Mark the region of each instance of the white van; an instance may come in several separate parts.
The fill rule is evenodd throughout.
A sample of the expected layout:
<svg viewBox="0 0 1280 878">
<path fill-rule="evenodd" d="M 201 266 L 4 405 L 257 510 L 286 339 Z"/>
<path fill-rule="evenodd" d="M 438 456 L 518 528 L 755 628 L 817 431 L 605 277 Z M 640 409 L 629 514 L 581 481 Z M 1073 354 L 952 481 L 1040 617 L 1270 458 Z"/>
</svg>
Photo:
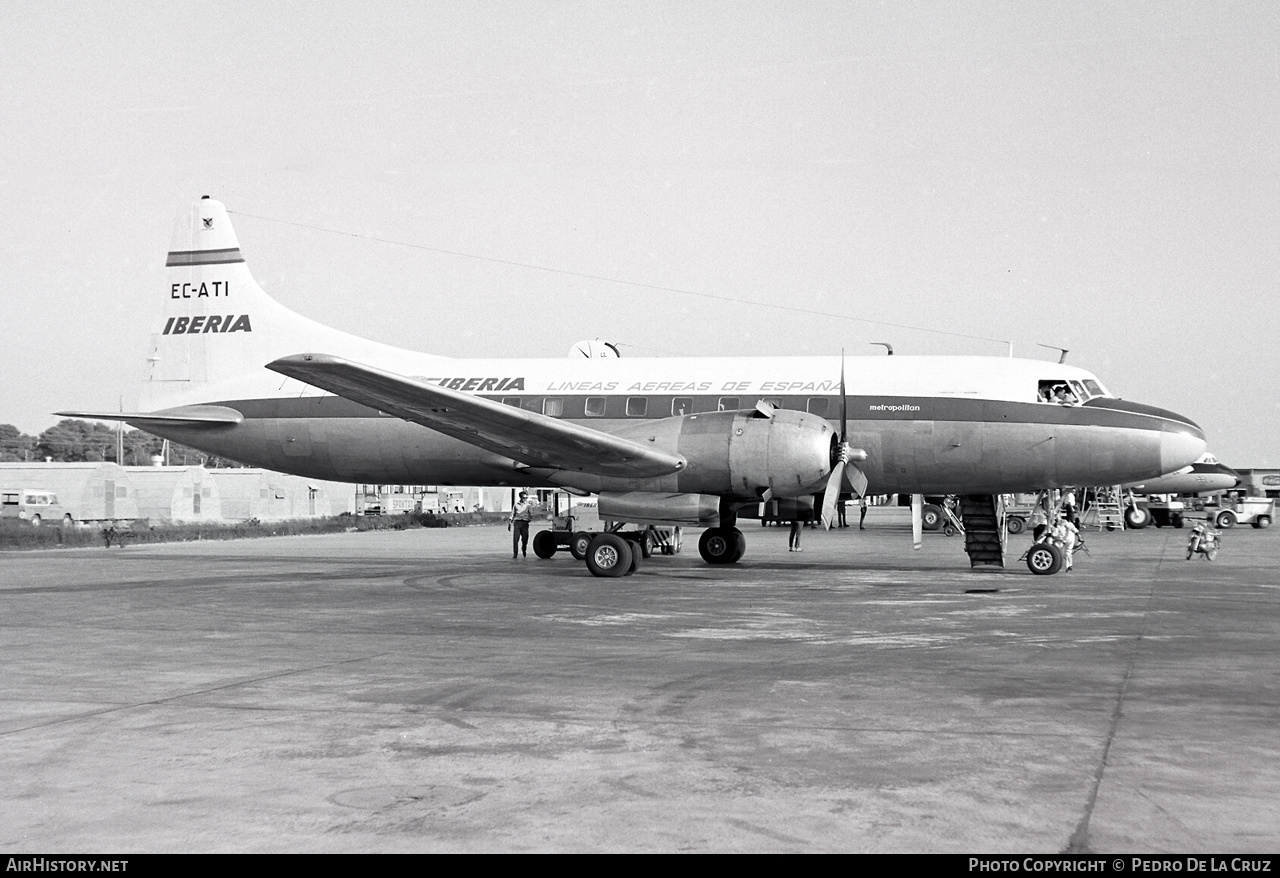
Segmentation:
<svg viewBox="0 0 1280 878">
<path fill-rule="evenodd" d="M 11 517 L 28 521 L 34 526 L 38 526 L 45 521 L 56 521 L 68 526 L 72 523 L 71 514 L 60 505 L 56 494 L 50 491 L 35 489 L 21 489 L 19 490 L 6 490 L 0 493 L 0 517 Z"/>
</svg>

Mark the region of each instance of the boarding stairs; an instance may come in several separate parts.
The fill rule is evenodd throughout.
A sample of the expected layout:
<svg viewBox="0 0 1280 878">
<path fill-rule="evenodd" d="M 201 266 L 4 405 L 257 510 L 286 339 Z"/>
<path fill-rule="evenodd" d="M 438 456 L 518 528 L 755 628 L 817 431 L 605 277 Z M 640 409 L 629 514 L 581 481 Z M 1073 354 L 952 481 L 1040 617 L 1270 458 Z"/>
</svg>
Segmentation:
<svg viewBox="0 0 1280 878">
<path fill-rule="evenodd" d="M 960 499 L 961 512 L 965 535 L 965 549 L 971 560 L 971 567 L 1004 567 L 1006 533 L 1004 517 L 1004 498 L 1000 495 L 963 495 Z"/>
<path fill-rule="evenodd" d="M 1088 503 L 1081 518 L 1082 525 L 1086 527 L 1096 527 L 1100 530 L 1124 529 L 1123 489 L 1118 486 L 1100 486 L 1089 490 L 1092 502 Z"/>
</svg>

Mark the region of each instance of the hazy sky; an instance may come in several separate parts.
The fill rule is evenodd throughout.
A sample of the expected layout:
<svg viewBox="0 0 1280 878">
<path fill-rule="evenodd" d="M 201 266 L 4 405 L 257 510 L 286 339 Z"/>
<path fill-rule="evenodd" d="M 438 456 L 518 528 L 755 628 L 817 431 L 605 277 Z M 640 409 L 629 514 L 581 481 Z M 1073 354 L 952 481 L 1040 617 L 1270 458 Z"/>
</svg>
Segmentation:
<svg viewBox="0 0 1280 878">
<path fill-rule="evenodd" d="M 135 377 L 160 309 L 173 217 L 204 193 L 227 204 L 253 274 L 281 302 L 320 321 L 400 346 L 454 356 L 563 356 L 579 338 L 617 341 L 625 356 L 876 353 L 870 341 L 891 341 L 899 353 L 1005 353 L 1057 359 L 1037 342 L 1071 348 L 1068 362 L 1093 370 L 1119 396 L 1172 408 L 1197 420 L 1226 464 L 1280 467 L 1280 3 L 780 2 L 218 3 L 5 3 L 0 42 L 0 285 L 3 297 L 0 420 L 37 434 L 64 408 L 116 408 Z"/>
</svg>

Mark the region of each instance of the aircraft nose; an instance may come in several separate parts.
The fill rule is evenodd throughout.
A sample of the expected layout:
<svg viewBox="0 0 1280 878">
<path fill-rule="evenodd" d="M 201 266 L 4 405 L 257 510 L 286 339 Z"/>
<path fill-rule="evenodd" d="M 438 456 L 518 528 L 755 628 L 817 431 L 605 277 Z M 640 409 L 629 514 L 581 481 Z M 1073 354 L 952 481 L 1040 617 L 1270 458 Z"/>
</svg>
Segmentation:
<svg viewBox="0 0 1280 878">
<path fill-rule="evenodd" d="M 1240 487 L 1244 482 L 1237 472 L 1230 468 L 1225 466 L 1221 466 L 1222 474 L 1230 478 L 1234 479 L 1234 483 L 1230 487 L 1235 488 Z"/>
<path fill-rule="evenodd" d="M 1202 432 L 1197 429 L 1193 432 L 1185 430 L 1167 430 L 1161 434 L 1160 445 L 1161 472 L 1170 473 L 1195 462 L 1207 451 L 1207 442 Z"/>
</svg>

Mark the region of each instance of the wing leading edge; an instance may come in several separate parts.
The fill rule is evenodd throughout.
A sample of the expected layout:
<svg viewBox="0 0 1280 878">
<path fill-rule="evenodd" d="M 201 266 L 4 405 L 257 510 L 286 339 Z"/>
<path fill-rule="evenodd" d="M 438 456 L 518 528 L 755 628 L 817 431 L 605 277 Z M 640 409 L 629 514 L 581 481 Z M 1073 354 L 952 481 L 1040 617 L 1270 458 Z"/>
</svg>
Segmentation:
<svg viewBox="0 0 1280 878">
<path fill-rule="evenodd" d="M 267 368 L 361 404 L 374 408 L 531 466 L 625 477 L 650 477 L 678 472 L 685 467 L 685 458 L 631 440 L 417 380 L 334 356 L 323 354 L 298 354 L 272 361 Z"/>
</svg>

